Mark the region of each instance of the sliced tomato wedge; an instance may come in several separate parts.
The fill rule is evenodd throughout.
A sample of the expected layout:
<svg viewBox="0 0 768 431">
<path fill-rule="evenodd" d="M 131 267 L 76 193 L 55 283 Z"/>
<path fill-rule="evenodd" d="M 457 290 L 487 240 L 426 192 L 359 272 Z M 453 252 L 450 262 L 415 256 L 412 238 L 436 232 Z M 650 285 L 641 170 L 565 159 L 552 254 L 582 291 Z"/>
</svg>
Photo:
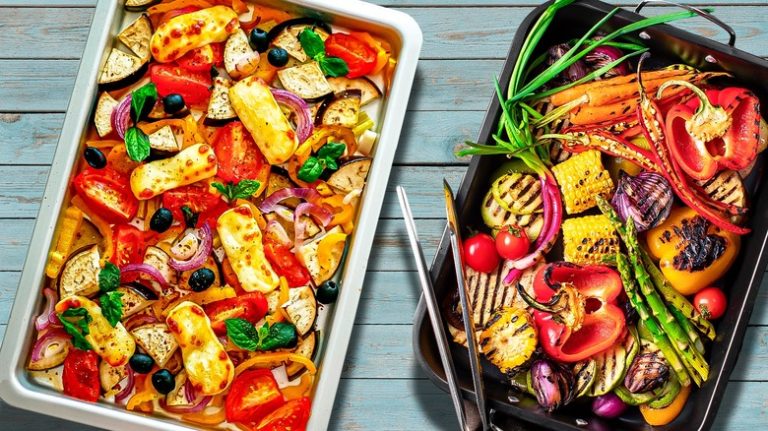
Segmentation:
<svg viewBox="0 0 768 431">
<path fill-rule="evenodd" d="M 98 368 L 98 355 L 92 351 L 87 351 L 71 348 L 64 362 L 62 375 L 63 391 L 66 394 L 80 399 L 86 401 L 93 402 L 97 401 L 100 395 L 100 384 Z"/>
<path fill-rule="evenodd" d="M 211 321 L 212 328 L 216 334 L 221 335 L 226 334 L 226 327 L 225 322 L 227 319 L 240 318 L 244 319 L 254 324 L 261 320 L 267 314 L 268 308 L 268 304 L 265 296 L 259 292 L 251 292 L 234 298 L 226 299 L 207 304 L 204 308 Z"/>
<path fill-rule="evenodd" d="M 114 227 L 114 238 L 115 250 L 111 260 L 116 266 L 121 267 L 133 263 L 142 263 L 146 246 L 146 234 L 142 231 L 131 225 L 127 224 L 123 224 Z"/>
<path fill-rule="evenodd" d="M 227 181 L 237 182 L 244 179 L 258 180 L 265 186 L 270 170 L 270 165 L 241 121 L 236 121 L 227 124 L 218 131 L 214 139 L 214 150 L 217 158 L 218 166 L 217 176 Z"/>
<path fill-rule="evenodd" d="M 257 431 L 301 431 L 305 430 L 310 415 L 311 403 L 310 398 L 305 397 L 291 400 L 264 417 L 258 425 Z"/>
<path fill-rule="evenodd" d="M 210 72 L 211 67 L 223 64 L 223 48 L 222 43 L 213 43 L 193 50 L 187 53 L 176 61 L 179 65 L 179 66 L 187 70 L 195 72 Z"/>
<path fill-rule="evenodd" d="M 137 214 L 139 202 L 131 191 L 128 178 L 110 168 L 98 169 L 87 169 L 76 176 L 73 181 L 73 185 L 76 192 L 85 202 L 87 206 L 111 223 L 127 223 Z"/>
<path fill-rule="evenodd" d="M 263 238 L 263 243 L 265 255 L 275 272 L 280 276 L 285 277 L 290 287 L 298 287 L 307 285 L 310 281 L 310 275 L 306 268 L 302 265 L 293 252 L 291 252 L 292 244 L 286 244 L 280 241 L 280 239 L 269 231 L 266 231 Z"/>
<path fill-rule="evenodd" d="M 154 64 L 150 66 L 150 78 L 157 88 L 158 94 L 162 97 L 175 93 L 180 94 L 188 105 L 199 105 L 207 103 L 210 97 L 210 88 L 212 84 L 211 76 L 209 72 L 197 72 L 184 69 L 184 68 L 171 65 L 159 64 Z"/>
<path fill-rule="evenodd" d="M 271 371 L 267 369 L 254 369 L 242 373 L 234 380 L 225 401 L 226 419 L 230 422 L 238 422 L 247 424 L 259 422 L 268 414 L 284 404 L 285 400 Z"/>
<path fill-rule="evenodd" d="M 348 78 L 354 78 L 363 76 L 372 72 L 376 66 L 377 62 L 377 53 L 375 49 L 361 39 L 345 33 L 334 33 L 327 38 L 325 42 L 326 54 L 329 56 L 339 57 L 345 61 L 349 67 Z"/>
<path fill-rule="evenodd" d="M 202 226 L 207 220 L 211 227 L 215 227 L 215 222 L 219 215 L 229 208 L 221 199 L 219 195 L 210 192 L 207 184 L 196 183 L 194 184 L 173 189 L 164 193 L 162 199 L 162 205 L 171 211 L 175 220 L 184 220 L 184 216 L 181 208 L 186 205 L 194 212 L 199 214 L 197 226 Z"/>
</svg>

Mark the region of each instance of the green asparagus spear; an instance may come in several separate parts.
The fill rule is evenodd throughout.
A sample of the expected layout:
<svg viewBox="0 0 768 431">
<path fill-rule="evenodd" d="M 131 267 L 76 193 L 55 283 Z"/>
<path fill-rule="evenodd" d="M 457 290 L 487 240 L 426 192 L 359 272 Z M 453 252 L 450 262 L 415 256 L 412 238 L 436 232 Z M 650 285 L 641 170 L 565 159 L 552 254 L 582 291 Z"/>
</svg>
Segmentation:
<svg viewBox="0 0 768 431">
<path fill-rule="evenodd" d="M 694 346 L 699 353 L 704 354 L 705 351 L 704 344 L 697 330 L 693 324 L 689 319 L 685 317 L 681 311 L 673 306 L 668 308 L 682 328 L 688 335 L 688 338 L 692 341 Z"/>
</svg>

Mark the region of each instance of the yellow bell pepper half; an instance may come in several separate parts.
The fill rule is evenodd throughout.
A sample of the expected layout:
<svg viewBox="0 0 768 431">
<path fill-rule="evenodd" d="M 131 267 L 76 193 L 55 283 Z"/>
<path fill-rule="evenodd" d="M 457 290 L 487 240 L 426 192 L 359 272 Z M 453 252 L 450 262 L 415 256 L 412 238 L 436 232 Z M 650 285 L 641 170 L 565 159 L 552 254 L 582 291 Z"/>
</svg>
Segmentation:
<svg viewBox="0 0 768 431">
<path fill-rule="evenodd" d="M 740 239 L 738 235 L 725 231 L 710 223 L 689 207 L 675 208 L 665 222 L 649 231 L 647 236 L 648 248 L 651 255 L 658 260 L 661 271 L 673 287 L 683 295 L 691 295 L 712 284 L 725 274 L 734 262 L 739 251 Z"/>
</svg>

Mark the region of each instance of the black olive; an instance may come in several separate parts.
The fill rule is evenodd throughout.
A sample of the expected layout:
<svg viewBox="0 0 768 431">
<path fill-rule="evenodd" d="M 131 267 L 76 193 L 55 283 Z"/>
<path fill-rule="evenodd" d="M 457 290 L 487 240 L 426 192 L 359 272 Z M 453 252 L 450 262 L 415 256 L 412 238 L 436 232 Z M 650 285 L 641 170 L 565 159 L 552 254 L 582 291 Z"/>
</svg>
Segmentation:
<svg viewBox="0 0 768 431">
<path fill-rule="evenodd" d="M 181 95 L 176 93 L 171 93 L 173 94 L 169 94 L 163 98 L 163 106 L 166 113 L 170 114 L 174 114 L 184 109 L 185 105 L 184 99 Z"/>
<path fill-rule="evenodd" d="M 154 361 L 151 356 L 143 353 L 136 353 L 129 359 L 129 364 L 132 370 L 140 374 L 145 374 L 149 373 L 154 365 Z"/>
<path fill-rule="evenodd" d="M 161 233 L 164 232 L 170 228 L 173 222 L 173 216 L 171 211 L 166 208 L 158 208 L 150 219 L 150 228 L 154 231 Z"/>
<path fill-rule="evenodd" d="M 277 47 L 269 50 L 267 58 L 271 65 L 277 67 L 281 67 L 285 66 L 288 62 L 288 52 L 282 48 Z"/>
<path fill-rule="evenodd" d="M 339 287 L 337 283 L 331 280 L 328 280 L 321 284 L 317 291 L 316 296 L 318 301 L 323 304 L 330 304 L 336 301 L 339 293 Z"/>
<path fill-rule="evenodd" d="M 256 28 L 254 28 L 250 34 L 249 41 L 251 48 L 255 50 L 260 53 L 267 51 L 269 44 L 268 33 L 263 30 Z"/>
<path fill-rule="evenodd" d="M 200 268 L 193 273 L 190 277 L 188 282 L 189 286 L 193 291 L 198 292 L 203 291 L 207 289 L 212 285 L 215 280 L 215 274 L 211 269 L 207 268 Z"/>
<path fill-rule="evenodd" d="M 174 377 L 169 370 L 165 369 L 160 369 L 152 375 L 151 379 L 154 387 L 158 392 L 165 395 L 171 392 L 175 387 L 175 381 Z"/>
<path fill-rule="evenodd" d="M 100 169 L 105 168 L 107 164 L 106 158 L 104 154 L 100 149 L 93 147 L 87 146 L 84 152 L 84 157 L 88 165 L 96 169 Z"/>
</svg>

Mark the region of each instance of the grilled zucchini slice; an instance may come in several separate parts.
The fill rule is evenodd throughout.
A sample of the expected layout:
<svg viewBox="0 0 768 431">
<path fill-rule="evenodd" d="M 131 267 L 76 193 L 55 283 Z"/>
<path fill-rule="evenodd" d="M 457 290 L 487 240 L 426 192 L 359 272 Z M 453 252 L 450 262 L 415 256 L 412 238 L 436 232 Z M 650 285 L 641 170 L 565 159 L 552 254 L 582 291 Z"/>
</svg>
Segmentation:
<svg viewBox="0 0 768 431">
<path fill-rule="evenodd" d="M 623 344 L 617 344 L 612 347 L 604 351 L 597 354 L 593 357 L 597 365 L 595 381 L 589 392 L 589 396 L 594 397 L 606 394 L 611 391 L 620 384 L 625 373 L 626 365 L 627 351 Z"/>
<path fill-rule="evenodd" d="M 595 360 L 591 359 L 587 359 L 576 363 L 573 367 L 573 373 L 576 381 L 575 392 L 577 397 L 581 397 L 587 395 L 592 387 L 596 379 L 597 364 Z"/>
<path fill-rule="evenodd" d="M 541 232 L 544 224 L 544 218 L 542 213 L 538 213 L 522 215 L 515 214 L 504 209 L 494 198 L 492 190 L 489 190 L 483 201 L 483 205 L 481 209 L 481 215 L 483 220 L 487 227 L 497 231 L 506 226 L 516 224 L 525 230 L 526 234 L 531 241 L 535 241 Z"/>
<path fill-rule="evenodd" d="M 740 176 L 736 171 L 729 170 L 725 170 L 718 173 L 709 180 L 697 182 L 709 197 L 716 201 L 737 206 L 743 208 L 747 206 L 747 194 L 744 185 Z"/>
<path fill-rule="evenodd" d="M 479 339 L 480 348 L 484 355 L 505 374 L 512 374 L 529 361 L 535 351 L 537 344 L 537 333 L 530 314 L 524 309 L 520 308 L 506 307 L 497 311 L 480 334 Z"/>
<path fill-rule="evenodd" d="M 527 215 L 543 212 L 543 201 L 541 193 L 541 183 L 534 175 L 519 173 L 510 173 L 499 178 L 494 182 L 491 188 L 491 193 L 498 204 L 507 211 L 517 215 Z"/>
</svg>

